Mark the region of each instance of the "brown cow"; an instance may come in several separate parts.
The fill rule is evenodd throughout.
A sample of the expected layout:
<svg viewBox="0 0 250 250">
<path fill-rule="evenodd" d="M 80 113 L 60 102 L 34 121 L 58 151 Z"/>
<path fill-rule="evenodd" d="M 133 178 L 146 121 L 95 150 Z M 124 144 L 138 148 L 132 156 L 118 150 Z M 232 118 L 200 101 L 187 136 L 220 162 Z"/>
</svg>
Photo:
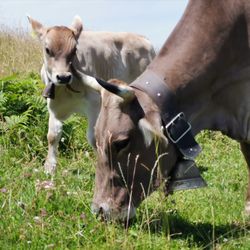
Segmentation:
<svg viewBox="0 0 250 250">
<path fill-rule="evenodd" d="M 240 142 L 242 150 L 250 171 L 250 103 L 249 99 L 250 87 L 250 4 L 249 0 L 190 0 L 182 18 L 156 57 L 141 76 L 129 85 L 118 82 L 108 83 L 99 80 L 100 84 L 107 90 L 102 90 L 102 108 L 95 129 L 98 152 L 98 161 L 96 169 L 95 191 L 92 207 L 94 212 L 101 213 L 107 218 L 127 218 L 135 216 L 135 210 L 146 196 L 150 194 L 158 185 L 160 177 L 166 181 L 170 176 L 175 165 L 186 156 L 194 158 L 199 149 L 191 137 L 189 123 L 192 127 L 193 136 L 205 129 L 217 130 Z M 250 184 L 248 184 L 247 195 L 246 212 L 250 215 Z M 176 128 L 177 136 L 171 131 Z M 190 144 L 186 148 L 182 144 Z M 156 173 L 160 168 L 160 175 Z M 192 154 L 193 149 L 198 150 Z"/>
<path fill-rule="evenodd" d="M 107 80 L 115 77 L 130 82 L 140 75 L 144 71 L 155 55 L 155 51 L 150 41 L 141 35 L 125 32 L 96 32 L 83 30 L 83 25 L 80 18 L 76 16 L 71 27 L 55 26 L 49 28 L 45 27 L 39 22 L 29 17 L 29 21 L 35 34 L 39 37 L 43 47 L 43 64 L 41 72 L 41 76 L 46 86 L 45 97 L 50 97 L 46 100 L 49 112 L 49 127 L 47 136 L 49 148 L 45 165 L 45 172 L 51 174 L 55 172 L 57 161 L 57 149 L 59 141 L 61 137 L 63 121 L 70 117 L 73 113 L 81 114 L 87 116 L 89 125 L 87 135 L 88 140 L 91 145 L 95 147 L 94 130 L 94 125 L 100 109 L 100 94 L 92 89 L 100 87 L 96 80 L 93 76 L 100 77 Z"/>
</svg>

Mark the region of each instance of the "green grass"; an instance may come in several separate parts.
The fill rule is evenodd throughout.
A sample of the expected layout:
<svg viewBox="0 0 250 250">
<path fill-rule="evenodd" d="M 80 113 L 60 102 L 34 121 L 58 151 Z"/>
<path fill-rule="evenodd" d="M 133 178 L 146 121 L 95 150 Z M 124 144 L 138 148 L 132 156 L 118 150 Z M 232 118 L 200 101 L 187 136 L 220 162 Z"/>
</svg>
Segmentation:
<svg viewBox="0 0 250 250">
<path fill-rule="evenodd" d="M 0 79 L 0 213 L 0 249 L 250 249 L 250 219 L 243 214 L 247 179 L 246 164 L 242 156 L 237 143 L 223 136 L 219 133 L 205 132 L 197 137 L 204 150 L 198 160 L 198 164 L 208 184 L 208 188 L 177 192 L 171 196 L 167 197 L 159 190 L 145 200 L 138 210 L 137 219 L 127 231 L 121 224 L 104 223 L 95 218 L 90 211 L 90 205 L 93 193 L 95 166 L 95 157 L 94 153 L 86 141 L 86 119 L 75 116 L 66 122 L 63 136 L 64 141 L 60 143 L 60 151 L 59 164 L 56 176 L 52 178 L 47 176 L 43 172 L 43 165 L 47 150 L 46 134 L 48 117 L 45 102 L 41 96 L 43 86 L 38 75 L 30 73 L 28 76 L 14 75 Z M 51 185 L 46 188 L 44 181 Z"/>
</svg>

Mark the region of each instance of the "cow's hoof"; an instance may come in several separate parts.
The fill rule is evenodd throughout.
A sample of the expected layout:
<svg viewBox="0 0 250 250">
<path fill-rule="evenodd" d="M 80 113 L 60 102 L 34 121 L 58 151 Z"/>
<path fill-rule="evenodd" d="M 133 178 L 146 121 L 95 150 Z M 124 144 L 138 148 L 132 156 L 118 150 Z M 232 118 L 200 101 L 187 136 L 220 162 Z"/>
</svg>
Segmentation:
<svg viewBox="0 0 250 250">
<path fill-rule="evenodd" d="M 44 166 L 44 170 L 46 174 L 50 175 L 54 175 L 55 173 L 56 168 L 56 164 L 54 163 L 45 162 Z"/>
<path fill-rule="evenodd" d="M 246 215 L 250 216 L 250 201 L 248 201 L 247 203 L 246 201 L 245 211 Z"/>
</svg>

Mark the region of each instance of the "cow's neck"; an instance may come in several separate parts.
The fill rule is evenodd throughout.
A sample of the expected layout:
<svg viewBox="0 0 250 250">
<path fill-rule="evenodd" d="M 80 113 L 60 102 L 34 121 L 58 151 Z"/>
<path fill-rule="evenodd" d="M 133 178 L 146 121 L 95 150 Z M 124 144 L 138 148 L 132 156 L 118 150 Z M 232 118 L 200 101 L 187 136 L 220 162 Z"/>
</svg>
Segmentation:
<svg viewBox="0 0 250 250">
<path fill-rule="evenodd" d="M 232 83 L 231 79 L 225 80 L 225 78 L 228 74 L 241 75 L 239 69 L 250 66 L 249 54 L 246 19 L 240 4 L 236 5 L 233 1 L 213 1 L 191 1 L 183 17 L 170 37 L 166 42 L 159 54 L 150 66 L 149 69 L 158 75 L 167 85 L 176 96 L 178 100 L 179 109 L 186 113 L 187 117 L 192 123 L 195 134 L 202 129 L 210 129 L 223 130 L 222 125 L 217 122 L 220 115 L 216 110 L 216 106 L 211 101 L 214 94 L 221 88 L 228 84 Z"/>
<path fill-rule="evenodd" d="M 227 9 L 231 6 L 228 2 L 225 6 L 224 1 L 211 0 L 209 1 L 190 1 L 190 2 L 182 18 L 160 51 L 158 56 L 154 60 L 148 68 L 151 69 L 160 75 L 161 75 L 165 82 L 174 90 L 178 89 L 187 85 L 195 81 L 202 76 L 202 73 L 207 71 L 216 62 L 218 55 L 229 36 L 232 29 L 239 16 L 239 12 L 229 16 Z M 206 82 L 214 78 L 214 74 L 207 76 Z"/>
</svg>

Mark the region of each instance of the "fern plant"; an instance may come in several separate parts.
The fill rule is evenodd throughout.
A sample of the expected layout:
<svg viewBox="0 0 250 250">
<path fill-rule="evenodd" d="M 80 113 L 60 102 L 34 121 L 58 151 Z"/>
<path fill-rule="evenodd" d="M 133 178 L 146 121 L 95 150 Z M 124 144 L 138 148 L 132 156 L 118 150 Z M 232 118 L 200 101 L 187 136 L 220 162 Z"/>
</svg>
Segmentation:
<svg viewBox="0 0 250 250">
<path fill-rule="evenodd" d="M 20 147 L 30 155 L 35 155 L 45 147 L 41 142 L 45 141 L 47 127 L 46 106 L 45 102 L 40 94 L 42 85 L 37 75 L 31 75 L 24 78 L 8 77 L 4 79 L 0 80 L 2 90 L 0 93 L 0 144 L 5 145 L 6 148 L 13 147 Z"/>
<path fill-rule="evenodd" d="M 1 117 L 4 111 L 5 112 L 6 111 L 6 107 L 5 107 L 7 99 L 3 92 L 1 90 L 0 95 L 0 113 Z"/>
</svg>

